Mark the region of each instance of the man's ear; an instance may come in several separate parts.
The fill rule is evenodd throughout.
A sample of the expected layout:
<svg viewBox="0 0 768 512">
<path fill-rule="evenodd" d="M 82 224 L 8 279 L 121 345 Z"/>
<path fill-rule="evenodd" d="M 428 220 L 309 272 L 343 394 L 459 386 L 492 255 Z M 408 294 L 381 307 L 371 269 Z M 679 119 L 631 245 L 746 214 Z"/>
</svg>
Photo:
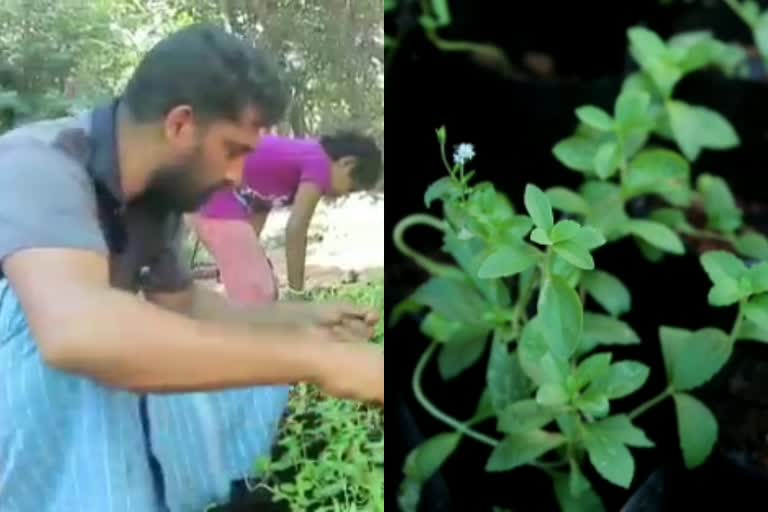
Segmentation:
<svg viewBox="0 0 768 512">
<path fill-rule="evenodd" d="M 164 120 L 164 132 L 167 139 L 170 143 L 176 146 L 186 147 L 195 145 L 196 139 L 196 121 L 191 107 L 187 105 L 180 105 L 169 111 Z"/>
</svg>

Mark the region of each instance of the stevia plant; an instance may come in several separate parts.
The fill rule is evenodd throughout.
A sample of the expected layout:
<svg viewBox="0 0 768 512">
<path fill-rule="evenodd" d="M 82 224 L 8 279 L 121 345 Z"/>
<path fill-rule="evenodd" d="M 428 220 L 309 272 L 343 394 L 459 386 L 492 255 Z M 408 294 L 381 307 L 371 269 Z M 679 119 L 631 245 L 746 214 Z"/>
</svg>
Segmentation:
<svg viewBox="0 0 768 512">
<path fill-rule="evenodd" d="M 691 167 L 703 150 L 723 150 L 739 145 L 739 136 L 725 117 L 709 108 L 689 104 L 674 98 L 675 87 L 686 74 L 707 67 L 732 68 L 744 58 L 740 51 L 719 41 L 705 32 L 681 34 L 665 42 L 655 32 L 636 26 L 628 31 L 630 52 L 641 68 L 626 79 L 611 114 L 593 104 L 580 107 L 575 111 L 580 123 L 575 133 L 557 144 L 552 152 L 565 167 L 583 174 L 584 182 L 578 192 L 558 186 L 546 191 L 554 208 L 600 230 L 610 242 L 632 236 L 646 257 L 653 261 L 661 260 L 665 253 L 682 254 L 685 249 L 680 236 L 725 242 L 746 258 L 760 259 L 768 257 L 768 240 L 760 234 L 745 228 L 742 215 L 725 180 L 715 175 L 701 173 L 693 187 Z M 659 206 L 632 219 L 627 212 L 632 201 L 651 198 Z M 688 221 L 688 211 L 696 207 L 704 209 L 706 225 L 696 227 Z M 679 151 L 670 149 L 670 141 Z"/>
<path fill-rule="evenodd" d="M 408 3 L 395 0 L 384 0 L 385 13 L 391 13 L 402 4 L 407 4 L 403 7 L 418 6 L 418 26 L 423 30 L 426 37 L 434 47 L 443 52 L 450 52 L 465 53 L 480 63 L 508 75 L 514 73 L 512 66 L 504 52 L 494 45 L 470 41 L 450 40 L 441 36 L 439 31 L 450 26 L 452 22 L 452 16 L 448 0 L 419 0 Z M 393 36 L 385 35 L 385 46 L 390 52 L 387 62 L 387 68 L 400 44 L 399 35 Z"/>
<path fill-rule="evenodd" d="M 634 394 L 649 379 L 649 366 L 634 360 L 614 360 L 610 346 L 640 343 L 635 331 L 619 318 L 631 309 L 631 293 L 617 277 L 596 268 L 592 252 L 606 243 L 605 228 L 589 224 L 595 218 L 582 214 L 585 223 L 554 215 L 552 196 L 559 205 L 567 203 L 588 214 L 586 199 L 571 194 L 547 194 L 534 185 L 527 185 L 522 212 L 489 182 L 471 184 L 474 173 L 466 168 L 473 154 L 470 145 L 459 146 L 450 165 L 446 152 L 446 131 L 440 128 L 438 137 L 448 176 L 436 181 L 425 193 L 425 203 L 442 202 L 443 217 L 416 213 L 402 220 L 393 231 L 398 249 L 430 273 L 432 277 L 397 307 L 392 316 L 394 323 L 405 314 L 421 314 L 421 331 L 431 341 L 418 362 L 411 381 L 415 397 L 426 410 L 449 428 L 415 448 L 406 459 L 400 504 L 403 511 L 416 510 L 421 487 L 462 442 L 478 442 L 494 447 L 484 469 L 489 472 L 509 471 L 528 464 L 548 473 L 563 511 L 601 511 L 605 507 L 581 468 L 590 463 L 605 480 L 627 489 L 634 479 L 633 449 L 653 448 L 653 443 L 633 420 L 668 397 L 674 399 L 683 461 L 690 469 L 705 462 L 717 438 L 717 423 L 709 408 L 689 393 L 709 380 L 727 362 L 736 339 L 768 340 L 768 262 L 751 267 L 730 253 L 712 252 L 701 257 L 702 266 L 714 284 L 709 298 L 712 306 L 740 305 L 730 333 L 711 327 L 690 331 L 663 325 L 659 333 L 668 386 L 655 397 L 630 412 L 615 411 L 611 402 Z M 473 418 L 458 419 L 439 409 L 423 392 L 420 379 L 427 364 L 436 356 L 440 376 L 448 381 L 479 361 L 491 343 L 484 388 Z M 442 233 L 444 251 L 453 258 L 455 264 L 436 263 L 405 243 L 405 232 L 416 226 L 430 227 Z M 585 297 L 590 296 L 603 311 L 584 311 Z M 478 424 L 494 423 L 496 436 L 477 430 Z M 639 232 L 675 233 L 647 224 Z M 647 236 L 657 242 L 664 237 Z"/>
<path fill-rule="evenodd" d="M 747 24 L 751 31 L 757 48 L 763 61 L 768 63 L 768 10 L 761 11 L 759 3 L 755 1 L 751 0 L 742 1 L 738 0 L 724 0 L 727 5 Z"/>
</svg>

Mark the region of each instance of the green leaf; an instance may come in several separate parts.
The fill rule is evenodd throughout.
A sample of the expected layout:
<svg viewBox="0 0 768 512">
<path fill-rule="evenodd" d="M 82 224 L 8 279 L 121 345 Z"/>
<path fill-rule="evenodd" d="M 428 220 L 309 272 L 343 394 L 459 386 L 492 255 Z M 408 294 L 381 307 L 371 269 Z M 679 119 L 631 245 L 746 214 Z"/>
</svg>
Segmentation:
<svg viewBox="0 0 768 512">
<path fill-rule="evenodd" d="M 675 206 L 688 206 L 692 199 L 692 191 L 690 185 L 690 164 L 681 156 L 675 152 L 663 149 L 652 149 L 640 151 L 629 164 L 627 176 L 624 185 L 626 190 L 627 198 L 631 198 L 644 195 L 659 195 Z"/>
<path fill-rule="evenodd" d="M 705 328 L 694 332 L 681 343 L 672 361 L 671 378 L 671 385 L 678 391 L 686 391 L 697 387 L 708 381 L 720 370 L 730 357 L 733 345 L 727 334 L 717 329 Z"/>
<path fill-rule="evenodd" d="M 535 401 L 545 407 L 560 407 L 567 404 L 569 397 L 565 390 L 561 385 L 549 383 L 545 383 L 537 390 Z"/>
<path fill-rule="evenodd" d="M 569 477 L 558 472 L 554 477 L 554 487 L 556 496 L 562 512 L 605 512 L 605 507 L 601 499 L 590 486 L 584 489 L 578 494 L 572 493 Z"/>
<path fill-rule="evenodd" d="M 536 226 L 548 232 L 552 229 L 554 222 L 552 208 L 546 195 L 541 189 L 534 185 L 528 184 L 525 191 L 524 201 L 527 210 L 531 218 Z"/>
<path fill-rule="evenodd" d="M 686 466 L 691 469 L 700 465 L 707 459 L 713 448 L 718 436 L 718 424 L 712 412 L 701 402 L 688 394 L 681 393 L 674 395 L 681 448 Z"/>
<path fill-rule="evenodd" d="M 667 48 L 665 43 L 657 34 L 652 31 L 642 27 L 633 27 L 628 30 L 628 36 L 633 54 L 637 61 L 644 67 L 653 62 L 664 58 L 667 54 Z"/>
<path fill-rule="evenodd" d="M 541 406 L 534 400 L 528 399 L 511 404 L 504 409 L 499 413 L 498 424 L 498 431 L 505 433 L 519 433 L 541 428 L 554 420 L 555 414 L 551 409 Z"/>
<path fill-rule="evenodd" d="M 761 56 L 768 55 L 768 10 L 760 16 L 753 30 L 756 44 L 760 51 Z"/>
<path fill-rule="evenodd" d="M 739 340 L 755 341 L 764 343 L 768 343 L 768 330 L 764 329 L 760 327 L 749 319 L 744 319 L 737 334 L 736 339 Z"/>
<path fill-rule="evenodd" d="M 629 451 L 623 443 L 605 434 L 599 430 L 593 432 L 592 425 L 586 425 L 587 434 L 584 439 L 590 462 L 601 476 L 610 482 L 624 488 L 629 488 L 634 475 L 634 459 Z"/>
<path fill-rule="evenodd" d="M 626 323 L 610 316 L 586 312 L 583 318 L 583 337 L 585 341 L 594 345 L 598 344 L 617 345 L 628 345 L 640 343 L 640 339 L 633 329 Z"/>
<path fill-rule="evenodd" d="M 671 53 L 662 39 L 652 31 L 641 27 L 629 28 L 628 35 L 630 42 L 630 53 L 640 65 L 650 76 L 663 96 L 668 98 L 676 84 L 682 76 L 682 72 L 676 64 Z"/>
<path fill-rule="evenodd" d="M 577 368 L 574 378 L 574 385 L 575 389 L 580 390 L 588 384 L 604 376 L 608 371 L 610 367 L 612 356 L 610 353 L 599 353 L 591 356 L 581 362 Z"/>
<path fill-rule="evenodd" d="M 480 399 L 478 403 L 477 409 L 473 417 L 474 420 L 478 421 L 483 421 L 492 417 L 496 416 L 496 412 L 493 407 L 491 399 L 490 393 L 487 387 L 486 387 L 481 395 Z"/>
<path fill-rule="evenodd" d="M 600 131 L 611 131 L 614 127 L 614 122 L 610 115 L 602 109 L 595 106 L 588 105 L 578 108 L 576 111 L 576 115 L 580 121 L 593 128 Z"/>
<path fill-rule="evenodd" d="M 581 336 L 583 318 L 582 313 L 582 306 L 576 293 L 567 283 L 557 276 L 551 276 L 543 282 L 538 302 L 538 310 L 541 321 L 540 328 L 545 339 L 553 353 L 558 357 L 567 358 L 574 353 Z"/>
<path fill-rule="evenodd" d="M 618 316 L 631 310 L 631 295 L 625 285 L 617 278 L 611 274 L 603 271 L 596 270 L 585 274 L 584 275 L 581 282 L 588 294 L 607 311 L 614 316 Z"/>
<path fill-rule="evenodd" d="M 602 233 L 593 227 L 589 226 L 582 226 L 580 230 L 575 234 L 571 240 L 586 249 L 591 250 L 595 249 L 605 244 L 606 240 Z"/>
<path fill-rule="evenodd" d="M 432 9 L 437 19 L 439 27 L 449 26 L 451 22 L 451 15 L 448 3 L 448 0 L 431 0 Z"/>
<path fill-rule="evenodd" d="M 571 239 L 579 233 L 582 227 L 577 222 L 570 220 L 563 220 L 556 223 L 552 229 L 550 234 L 550 238 L 553 243 L 557 243 Z"/>
<path fill-rule="evenodd" d="M 616 173 L 621 161 L 621 155 L 618 146 L 616 142 L 606 142 L 600 146 L 595 156 L 594 165 L 595 171 L 598 177 L 602 179 L 608 179 Z"/>
<path fill-rule="evenodd" d="M 747 269 L 747 284 L 742 284 L 742 288 L 747 290 L 754 294 L 762 293 L 768 291 L 768 262 L 761 262 Z"/>
<path fill-rule="evenodd" d="M 594 388 L 605 394 L 608 399 L 616 399 L 625 397 L 633 393 L 642 387 L 645 383 L 650 373 L 650 368 L 644 364 L 632 361 L 621 361 L 610 366 L 608 372 L 598 380 L 593 383 Z"/>
<path fill-rule="evenodd" d="M 482 319 L 483 315 L 490 307 L 468 282 L 445 277 L 432 278 L 416 290 L 408 300 L 412 302 L 425 305 L 445 318 L 476 325 L 488 325 Z"/>
<path fill-rule="evenodd" d="M 532 247 L 525 243 L 520 243 L 514 245 L 510 244 L 497 248 L 486 257 L 480 265 L 478 272 L 478 276 L 482 279 L 494 279 L 512 276 L 521 273 L 535 265 L 539 259 L 539 253 Z"/>
<path fill-rule="evenodd" d="M 428 209 L 435 200 L 451 199 L 459 196 L 461 192 L 460 188 L 453 178 L 449 177 L 443 177 L 430 185 L 426 191 L 424 197 L 425 205 Z"/>
<path fill-rule="evenodd" d="M 723 251 L 710 251 L 700 256 L 700 262 L 713 284 L 712 288 L 709 293 L 708 299 L 710 304 L 717 307 L 727 306 L 737 302 L 746 295 L 741 288 L 741 280 L 747 273 L 747 268 L 741 260 L 729 252 Z"/>
<path fill-rule="evenodd" d="M 567 168 L 590 175 L 594 172 L 594 159 L 600 145 L 600 141 L 581 135 L 576 135 L 563 140 L 554 146 L 553 151 L 554 156 Z"/>
<path fill-rule="evenodd" d="M 756 232 L 748 232 L 736 238 L 734 246 L 737 251 L 744 256 L 761 260 L 765 260 L 768 259 L 768 238 Z"/>
<path fill-rule="evenodd" d="M 584 215 L 588 212 L 589 207 L 585 200 L 575 192 L 563 187 L 554 187 L 547 190 L 546 193 L 553 208 L 569 214 Z"/>
<path fill-rule="evenodd" d="M 443 251 L 451 255 L 463 270 L 472 283 L 480 292 L 485 300 L 497 306 L 505 308 L 511 305 L 511 299 L 509 291 L 503 281 L 499 279 L 481 279 L 478 274 L 483 255 L 486 251 L 487 244 L 478 238 L 473 238 L 469 240 L 463 240 L 450 231 L 444 235 Z"/>
<path fill-rule="evenodd" d="M 624 129 L 639 124 L 644 124 L 650 122 L 649 110 L 651 98 L 647 92 L 635 90 L 623 90 L 617 98 L 615 106 L 615 114 L 616 120 Z"/>
<path fill-rule="evenodd" d="M 483 238 L 491 240 L 502 239 L 507 239 L 510 226 L 517 230 L 526 231 L 530 228 L 530 221 L 524 221 L 515 215 L 514 209 L 507 196 L 496 190 L 492 183 L 484 182 L 476 185 L 472 188 L 464 215 L 471 230 Z M 524 236 L 524 232 L 520 237 Z"/>
<path fill-rule="evenodd" d="M 547 246 L 552 245 L 552 241 L 549 235 L 546 231 L 541 228 L 536 227 L 531 234 L 531 240 L 538 244 Z"/>
<path fill-rule="evenodd" d="M 751 299 L 744 307 L 743 313 L 747 319 L 748 319 L 761 329 L 768 329 L 768 294 L 762 294 Z"/>
<path fill-rule="evenodd" d="M 675 139 L 682 151 L 689 160 L 693 161 L 697 159 L 702 149 L 714 149 L 721 150 L 733 148 L 740 144 L 739 136 L 725 117 L 718 113 L 705 107 L 695 106 L 679 101 L 668 101 L 667 110 Z"/>
<path fill-rule="evenodd" d="M 683 243 L 677 234 L 666 226 L 656 222 L 646 220 L 632 219 L 626 223 L 627 231 L 655 247 L 667 252 L 674 254 L 684 254 L 685 251 Z"/>
<path fill-rule="evenodd" d="M 675 362 L 678 358 L 681 351 L 687 340 L 693 333 L 694 331 L 666 326 L 661 326 L 659 332 L 663 358 L 668 379 L 672 382 L 672 378 Z"/>
<path fill-rule="evenodd" d="M 397 0 L 384 0 L 384 6 L 385 12 L 388 12 L 397 7 Z"/>
<path fill-rule="evenodd" d="M 510 353 L 506 344 L 493 340 L 487 371 L 487 387 L 493 408 L 498 413 L 514 402 L 528 398 L 530 389 L 530 382 L 524 374 L 516 354 Z"/>
<path fill-rule="evenodd" d="M 578 284 L 582 270 L 576 267 L 555 253 L 552 262 L 552 274 L 561 278 L 571 287 L 575 288 Z"/>
<path fill-rule="evenodd" d="M 597 229 L 609 240 L 613 240 L 624 234 L 623 226 L 627 219 L 624 207 L 624 201 L 620 187 L 613 183 L 597 181 L 589 181 L 583 185 L 580 192 L 590 206 L 590 210 L 586 220 L 587 224 Z"/>
<path fill-rule="evenodd" d="M 478 361 L 484 352 L 486 345 L 486 338 L 484 336 L 467 342 L 461 343 L 453 343 L 442 346 L 438 358 L 438 367 L 441 375 L 444 380 L 448 380 L 454 378 Z"/>
<path fill-rule="evenodd" d="M 562 435 L 550 433 L 540 430 L 529 431 L 531 432 L 509 434 L 504 439 L 493 451 L 486 465 L 486 471 L 493 472 L 508 471 L 527 464 L 564 443 L 565 439 Z"/>
<path fill-rule="evenodd" d="M 595 266 L 594 260 L 588 250 L 574 240 L 567 240 L 567 241 L 556 243 L 553 247 L 553 249 L 557 255 L 576 267 L 585 270 L 593 270 Z"/>
<path fill-rule="evenodd" d="M 628 446 L 643 448 L 649 448 L 655 445 L 646 435 L 642 430 L 633 425 L 629 416 L 623 415 L 615 415 L 590 424 L 587 428 L 590 436 L 601 436 L 607 438 L 612 441 L 624 444 Z"/>
<path fill-rule="evenodd" d="M 439 469 L 445 461 L 455 450 L 458 445 L 461 435 L 456 432 L 440 434 L 429 439 L 413 450 L 407 457 L 404 468 L 404 472 L 407 477 L 418 482 L 424 483 L 430 479 Z"/>
<path fill-rule="evenodd" d="M 420 326 L 422 333 L 430 339 L 443 343 L 450 344 L 461 344 L 484 339 L 488 334 L 490 327 L 473 324 L 464 324 L 460 321 L 448 319 L 434 311 L 427 314 L 422 321 Z"/>
<path fill-rule="evenodd" d="M 684 212 L 678 209 L 672 208 L 660 208 L 652 212 L 650 219 L 665 225 L 671 229 L 683 233 L 690 233 L 694 231 L 694 229 L 690 224 L 687 219 Z"/>
<path fill-rule="evenodd" d="M 720 177 L 704 174 L 698 178 L 697 187 L 703 198 L 706 213 L 707 213 L 709 227 L 715 230 L 727 233 L 731 233 L 740 228 L 743 222 L 741 209 L 737 206 L 729 187 L 726 181 Z"/>
<path fill-rule="evenodd" d="M 596 389 L 588 389 L 586 392 L 577 397 L 574 401 L 574 405 L 584 414 L 590 417 L 599 418 L 606 416 L 610 410 L 610 406 L 607 395 Z"/>
<path fill-rule="evenodd" d="M 544 376 L 544 371 L 541 364 L 542 360 L 547 353 L 549 349 L 541 330 L 541 320 L 538 316 L 534 316 L 523 328 L 520 339 L 518 343 L 518 350 L 519 362 L 521 367 L 527 376 L 531 378 L 535 383 L 540 385 L 545 381 Z"/>
<path fill-rule="evenodd" d="M 665 253 L 656 247 L 639 238 L 635 238 L 634 241 L 644 258 L 653 263 L 657 263 L 661 261 L 665 258 Z"/>
</svg>

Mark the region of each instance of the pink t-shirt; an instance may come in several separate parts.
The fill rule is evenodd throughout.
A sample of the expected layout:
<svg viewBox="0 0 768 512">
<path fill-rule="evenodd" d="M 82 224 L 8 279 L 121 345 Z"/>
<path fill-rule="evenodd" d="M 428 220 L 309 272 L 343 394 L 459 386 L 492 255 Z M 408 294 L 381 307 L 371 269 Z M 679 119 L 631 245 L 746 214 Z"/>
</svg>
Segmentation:
<svg viewBox="0 0 768 512">
<path fill-rule="evenodd" d="M 332 163 L 319 141 L 312 139 L 298 139 L 276 136 L 264 136 L 257 147 L 245 160 L 242 186 L 235 190 L 229 189 L 217 192 L 200 210 L 201 215 L 210 218 L 235 219 L 246 219 L 253 212 L 266 212 L 273 208 L 292 204 L 295 194 L 301 182 L 310 182 L 318 186 L 323 194 L 330 192 Z"/>
</svg>

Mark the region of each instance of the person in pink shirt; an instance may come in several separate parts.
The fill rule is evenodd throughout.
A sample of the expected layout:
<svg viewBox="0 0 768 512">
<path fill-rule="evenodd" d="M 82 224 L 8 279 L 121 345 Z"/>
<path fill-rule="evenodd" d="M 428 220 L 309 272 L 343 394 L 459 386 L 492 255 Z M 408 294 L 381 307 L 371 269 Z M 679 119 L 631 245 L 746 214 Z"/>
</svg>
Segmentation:
<svg viewBox="0 0 768 512">
<path fill-rule="evenodd" d="M 278 285 L 270 262 L 259 240 L 260 234 L 269 213 L 274 208 L 290 206 L 291 211 L 286 230 L 286 255 L 289 298 L 304 297 L 304 272 L 308 228 L 317 204 L 322 197 L 337 197 L 374 187 L 380 180 L 383 165 L 382 153 L 372 138 L 348 131 L 313 139 L 298 139 L 265 134 L 256 149 L 245 160 L 242 184 L 238 188 L 219 191 L 190 220 L 200 240 L 216 261 L 227 296 L 235 303 L 246 304 L 266 303 L 278 299 Z"/>
</svg>

